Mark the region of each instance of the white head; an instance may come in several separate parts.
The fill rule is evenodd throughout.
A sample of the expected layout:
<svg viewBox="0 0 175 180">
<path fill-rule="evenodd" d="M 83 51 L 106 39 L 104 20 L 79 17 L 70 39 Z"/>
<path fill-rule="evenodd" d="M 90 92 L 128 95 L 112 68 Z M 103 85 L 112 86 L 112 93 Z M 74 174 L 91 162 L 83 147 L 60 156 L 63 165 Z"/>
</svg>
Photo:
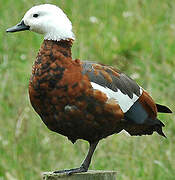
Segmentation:
<svg viewBox="0 0 175 180">
<path fill-rule="evenodd" d="M 28 10 L 24 16 L 21 22 L 23 22 L 23 25 L 27 26 L 29 30 L 39 33 L 44 35 L 44 39 L 51 40 L 57 40 L 57 41 L 61 40 L 72 39 L 74 40 L 75 39 L 74 34 L 72 31 L 72 25 L 70 21 L 64 12 L 58 7 L 54 5 L 48 4 L 43 4 L 41 5 L 35 6 Z M 10 27 L 7 31 L 8 32 L 17 32 L 15 31 L 10 31 Z M 20 24 L 16 25 L 19 26 Z"/>
</svg>

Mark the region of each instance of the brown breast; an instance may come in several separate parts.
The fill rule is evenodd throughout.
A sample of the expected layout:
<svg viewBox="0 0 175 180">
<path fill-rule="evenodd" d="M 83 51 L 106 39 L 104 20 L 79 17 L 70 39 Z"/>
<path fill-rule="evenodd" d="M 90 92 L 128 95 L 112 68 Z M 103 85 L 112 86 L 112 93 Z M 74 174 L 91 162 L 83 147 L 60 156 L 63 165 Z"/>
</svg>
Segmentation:
<svg viewBox="0 0 175 180">
<path fill-rule="evenodd" d="M 113 101 L 107 101 L 106 95 L 97 90 L 93 90 L 88 77 L 82 73 L 82 67 L 79 60 L 72 60 L 71 55 L 71 41 L 62 41 L 58 42 L 45 40 L 42 45 L 34 65 L 31 78 L 29 85 L 29 92 L 31 103 L 34 108 L 48 128 L 52 130 L 68 137 L 73 142 L 80 138 L 90 141 L 95 141 L 122 130 L 121 126 L 118 125 L 123 117 L 123 113 L 118 105 Z"/>
</svg>

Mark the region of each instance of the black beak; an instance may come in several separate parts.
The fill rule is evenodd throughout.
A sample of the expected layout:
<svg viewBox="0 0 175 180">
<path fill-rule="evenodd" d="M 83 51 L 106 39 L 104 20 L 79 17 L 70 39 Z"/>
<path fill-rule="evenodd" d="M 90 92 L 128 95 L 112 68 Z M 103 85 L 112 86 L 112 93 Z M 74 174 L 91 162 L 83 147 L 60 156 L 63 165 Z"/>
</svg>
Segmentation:
<svg viewBox="0 0 175 180">
<path fill-rule="evenodd" d="M 12 27 L 7 29 L 6 32 L 16 32 L 20 31 L 29 30 L 30 28 L 30 26 L 25 25 L 24 21 L 22 20 L 20 23 Z"/>
</svg>

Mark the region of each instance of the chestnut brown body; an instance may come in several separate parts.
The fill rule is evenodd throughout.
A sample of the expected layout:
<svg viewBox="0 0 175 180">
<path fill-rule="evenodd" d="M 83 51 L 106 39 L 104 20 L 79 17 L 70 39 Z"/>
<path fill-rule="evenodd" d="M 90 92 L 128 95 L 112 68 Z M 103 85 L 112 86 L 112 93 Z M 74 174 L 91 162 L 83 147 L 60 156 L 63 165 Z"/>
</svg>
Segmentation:
<svg viewBox="0 0 175 180">
<path fill-rule="evenodd" d="M 68 137 L 73 143 L 78 139 L 84 139 L 90 142 L 93 142 L 112 134 L 120 131 L 123 129 L 120 124 L 122 124 L 123 113 L 118 104 L 116 103 L 107 102 L 107 98 L 105 94 L 97 90 L 93 90 L 87 75 L 82 73 L 82 63 L 78 60 L 72 60 L 71 55 L 71 48 L 72 44 L 71 41 L 63 41 L 59 42 L 55 41 L 49 41 L 45 40 L 42 45 L 34 64 L 29 86 L 29 92 L 31 103 L 35 110 L 49 129 Z"/>
<path fill-rule="evenodd" d="M 161 135 L 164 135 L 162 129 L 163 123 L 156 119 L 157 113 L 156 105 L 150 96 L 143 90 L 143 94 L 140 94 L 139 87 L 136 83 L 123 74 L 122 74 L 113 68 L 109 66 L 84 62 L 77 59 L 73 61 L 71 54 L 72 41 L 55 41 L 45 40 L 41 47 L 36 60 L 34 64 L 29 86 L 30 101 L 35 110 L 40 116 L 42 120 L 49 129 L 65 136 L 74 143 L 78 139 L 83 139 L 91 142 L 95 142 L 112 134 L 117 133 L 124 129 L 132 135 L 142 135 L 151 134 L 155 131 L 157 131 L 157 126 Z M 100 76 L 104 79 L 106 84 L 118 83 L 118 87 L 123 93 L 127 94 L 132 99 L 134 93 L 140 96 L 138 100 L 139 104 L 142 108 L 148 114 L 148 118 L 142 123 L 135 123 L 130 116 L 137 116 L 137 112 L 131 113 L 124 113 L 119 105 L 114 99 L 108 99 L 106 94 L 98 90 L 92 88 L 90 79 L 98 82 Z M 121 82 L 123 77 L 124 82 L 130 83 L 132 88 L 124 89 Z M 113 78 L 121 78 L 117 80 Z"/>
</svg>

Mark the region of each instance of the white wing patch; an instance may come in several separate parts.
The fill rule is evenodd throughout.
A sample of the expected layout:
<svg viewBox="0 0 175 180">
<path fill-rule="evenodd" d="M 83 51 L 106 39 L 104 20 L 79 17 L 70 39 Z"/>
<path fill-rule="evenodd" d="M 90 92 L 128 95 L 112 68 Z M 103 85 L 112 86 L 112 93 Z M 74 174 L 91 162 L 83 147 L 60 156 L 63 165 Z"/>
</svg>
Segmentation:
<svg viewBox="0 0 175 180">
<path fill-rule="evenodd" d="M 123 94 L 120 90 L 119 88 L 117 92 L 115 92 L 112 90 L 106 87 L 104 87 L 100 85 L 93 82 L 91 82 L 91 84 L 93 88 L 94 89 L 99 90 L 106 94 L 109 99 L 112 98 L 116 100 L 117 104 L 119 104 L 120 107 L 124 113 L 127 112 L 134 103 L 134 101 L 135 103 L 138 99 L 140 97 L 135 94 L 133 94 L 133 98 L 132 99 L 127 95 Z M 140 88 L 140 94 L 142 94 L 142 88 Z"/>
</svg>

